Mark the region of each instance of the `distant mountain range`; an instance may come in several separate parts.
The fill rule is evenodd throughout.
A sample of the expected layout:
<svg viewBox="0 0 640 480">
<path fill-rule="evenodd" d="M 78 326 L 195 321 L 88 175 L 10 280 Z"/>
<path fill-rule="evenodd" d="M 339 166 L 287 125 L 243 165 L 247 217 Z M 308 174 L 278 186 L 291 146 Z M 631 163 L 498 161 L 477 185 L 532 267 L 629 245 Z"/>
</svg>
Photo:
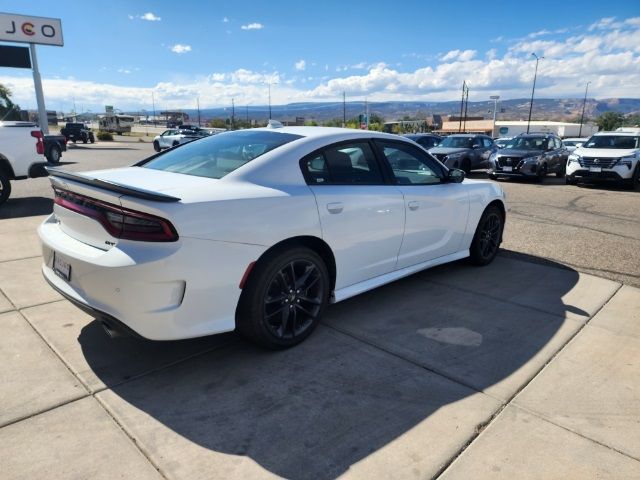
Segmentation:
<svg viewBox="0 0 640 480">
<path fill-rule="evenodd" d="M 425 118 L 435 114 L 445 116 L 460 116 L 460 101 L 437 102 L 411 101 L 393 102 L 369 102 L 367 106 L 369 112 L 379 115 L 386 121 L 400 120 L 404 118 Z M 343 102 L 307 102 L 271 106 L 272 118 L 280 120 L 294 120 L 299 117 L 320 123 L 333 119 L 343 119 Z M 566 121 L 580 117 L 584 101 L 580 98 L 546 99 L 535 99 L 532 115 L 533 120 Z M 587 99 L 585 109 L 585 117 L 593 119 L 607 111 L 613 111 L 625 114 L 640 113 L 640 99 L 622 98 L 600 99 Z M 498 120 L 526 120 L 529 112 L 530 98 L 503 100 L 498 102 Z M 267 119 L 269 110 L 267 105 L 260 106 L 254 105 L 245 106 L 235 105 L 235 118 L 242 120 L 249 118 L 263 121 Z M 467 116 L 492 118 L 494 105 L 492 100 L 468 103 Z M 201 109 L 200 114 L 202 120 L 231 117 L 232 107 Z M 354 118 L 365 111 L 365 102 L 346 102 L 346 119 Z M 184 109 L 192 120 L 197 120 L 198 112 L 194 109 Z"/>
</svg>

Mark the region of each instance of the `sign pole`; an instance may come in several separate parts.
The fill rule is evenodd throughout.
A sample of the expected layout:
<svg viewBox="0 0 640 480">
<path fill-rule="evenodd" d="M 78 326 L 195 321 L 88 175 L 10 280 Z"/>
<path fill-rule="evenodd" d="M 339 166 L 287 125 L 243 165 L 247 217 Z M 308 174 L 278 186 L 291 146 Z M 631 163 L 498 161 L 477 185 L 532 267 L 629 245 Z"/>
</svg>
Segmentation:
<svg viewBox="0 0 640 480">
<path fill-rule="evenodd" d="M 44 134 L 49 134 L 47 113 L 46 111 L 42 86 L 40 74 L 38 66 L 35 43 L 29 43 L 31 56 L 33 76 L 37 101 L 39 125 Z"/>
</svg>

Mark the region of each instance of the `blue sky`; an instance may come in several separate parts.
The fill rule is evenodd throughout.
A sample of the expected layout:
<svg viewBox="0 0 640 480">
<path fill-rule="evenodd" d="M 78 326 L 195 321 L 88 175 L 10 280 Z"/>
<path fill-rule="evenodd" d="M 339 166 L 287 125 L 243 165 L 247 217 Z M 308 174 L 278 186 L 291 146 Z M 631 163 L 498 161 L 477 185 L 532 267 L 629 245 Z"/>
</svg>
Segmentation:
<svg viewBox="0 0 640 480">
<path fill-rule="evenodd" d="M 535 62 L 530 52 L 546 56 L 539 64 L 537 97 L 582 97 L 587 80 L 591 97 L 640 97 L 640 0 L 622 1 L 536 2 L 525 8 L 521 2 L 485 1 L 430 2 L 426 1 L 259 1 L 159 2 L 144 1 L 74 2 L 65 0 L 17 2 L 0 0 L 0 12 L 62 18 L 65 47 L 38 46 L 38 53 L 48 109 L 68 111 L 74 107 L 102 111 L 106 103 L 125 110 L 150 109 L 152 93 L 158 107 L 194 108 L 198 97 L 201 107 L 228 105 L 233 97 L 237 105 L 265 105 L 270 81 L 273 104 L 303 101 L 330 101 L 340 99 L 344 90 L 349 100 L 457 100 L 463 79 L 470 83 L 470 100 L 485 100 L 496 93 L 504 98 L 521 98 L 529 96 Z M 0 82 L 14 90 L 14 100 L 25 108 L 34 108 L 35 100 L 30 70 L 0 68 Z"/>
</svg>

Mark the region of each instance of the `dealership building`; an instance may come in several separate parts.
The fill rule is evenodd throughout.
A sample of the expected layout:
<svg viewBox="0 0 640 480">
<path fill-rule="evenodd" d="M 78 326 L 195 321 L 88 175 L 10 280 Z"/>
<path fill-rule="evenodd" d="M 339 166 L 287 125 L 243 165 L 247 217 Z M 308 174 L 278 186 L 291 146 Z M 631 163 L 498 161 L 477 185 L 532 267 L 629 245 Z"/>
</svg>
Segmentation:
<svg viewBox="0 0 640 480">
<path fill-rule="evenodd" d="M 440 134 L 469 133 L 480 133 L 495 137 L 511 137 L 528 132 L 536 132 L 553 133 L 562 138 L 583 136 L 581 137 L 587 137 L 598 131 L 598 126 L 592 123 L 585 123 L 581 125 L 578 123 L 558 122 L 552 121 L 512 121 L 508 120 L 496 121 L 494 126 L 493 120 L 456 120 L 443 121 L 442 127 L 434 132 Z"/>
</svg>

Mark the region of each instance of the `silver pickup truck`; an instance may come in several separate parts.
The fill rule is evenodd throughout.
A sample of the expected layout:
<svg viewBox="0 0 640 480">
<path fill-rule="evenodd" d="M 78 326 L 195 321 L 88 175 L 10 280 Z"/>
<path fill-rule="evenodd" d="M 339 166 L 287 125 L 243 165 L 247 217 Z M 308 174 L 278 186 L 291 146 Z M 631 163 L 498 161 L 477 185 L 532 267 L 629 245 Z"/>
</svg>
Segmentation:
<svg viewBox="0 0 640 480">
<path fill-rule="evenodd" d="M 10 181 L 47 176 L 44 165 L 46 165 L 44 136 L 41 130 L 35 123 L 27 122 L 0 122 L 0 205 L 7 201 L 11 192 L 11 185 Z"/>
</svg>

